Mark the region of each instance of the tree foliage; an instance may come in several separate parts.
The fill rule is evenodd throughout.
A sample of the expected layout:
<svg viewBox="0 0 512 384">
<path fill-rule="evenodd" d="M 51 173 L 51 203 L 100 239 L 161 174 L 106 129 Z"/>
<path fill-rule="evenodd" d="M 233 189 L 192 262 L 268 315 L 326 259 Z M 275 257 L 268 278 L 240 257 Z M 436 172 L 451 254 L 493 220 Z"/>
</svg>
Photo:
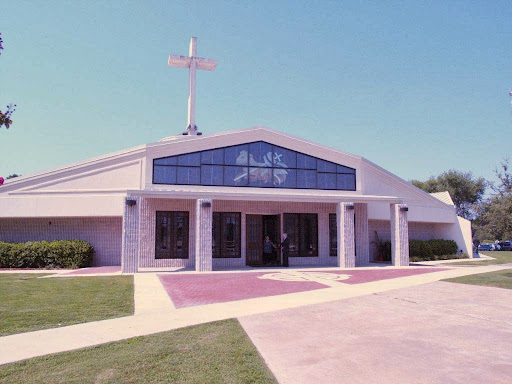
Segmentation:
<svg viewBox="0 0 512 384">
<path fill-rule="evenodd" d="M 1 129 L 4 125 L 7 130 L 12 124 L 12 120 L 11 117 L 13 113 L 16 109 L 16 105 L 11 104 L 7 106 L 7 107 L 5 111 L 0 110 L 0 127 Z M 2 50 L 4 50 L 2 37 L 0 32 L 0 55 L 2 54 Z"/>
<path fill-rule="evenodd" d="M 475 238 L 481 239 L 512 240 L 512 174 L 510 170 L 509 159 L 505 159 L 501 164 L 500 167 L 495 169 L 495 173 L 500 182 L 498 185 L 493 185 L 492 189 L 496 193 L 479 206 L 478 213 L 475 223 Z"/>
<path fill-rule="evenodd" d="M 465 172 L 454 170 L 449 170 L 436 177 L 433 176 L 425 181 L 412 180 L 412 184 L 421 189 L 429 193 L 448 191 L 450 194 L 455 205 L 457 214 L 467 219 L 473 219 L 475 216 L 475 211 L 476 205 L 482 201 L 488 183 L 483 177 L 474 177 L 471 172 Z"/>
</svg>

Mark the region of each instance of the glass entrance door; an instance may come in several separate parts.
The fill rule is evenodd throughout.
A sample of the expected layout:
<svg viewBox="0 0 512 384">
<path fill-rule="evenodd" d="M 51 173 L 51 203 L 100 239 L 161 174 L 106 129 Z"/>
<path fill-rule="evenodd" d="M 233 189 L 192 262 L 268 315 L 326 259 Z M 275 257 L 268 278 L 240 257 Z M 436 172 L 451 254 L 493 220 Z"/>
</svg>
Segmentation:
<svg viewBox="0 0 512 384">
<path fill-rule="evenodd" d="M 280 253 L 277 245 L 280 241 L 280 215 L 246 215 L 246 234 L 247 238 L 246 245 L 246 264 L 252 266 L 262 266 L 266 265 L 271 266 L 276 265 L 280 265 Z M 265 240 L 268 235 L 271 245 L 265 245 Z"/>
</svg>

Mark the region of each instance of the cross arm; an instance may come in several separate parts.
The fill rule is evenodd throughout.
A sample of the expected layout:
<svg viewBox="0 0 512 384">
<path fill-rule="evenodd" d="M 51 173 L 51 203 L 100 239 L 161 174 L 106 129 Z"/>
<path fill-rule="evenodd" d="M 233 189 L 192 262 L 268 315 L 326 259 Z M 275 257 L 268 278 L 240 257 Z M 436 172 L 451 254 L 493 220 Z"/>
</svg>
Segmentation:
<svg viewBox="0 0 512 384">
<path fill-rule="evenodd" d="M 197 69 L 204 70 L 212 71 L 216 69 L 217 61 L 213 59 L 211 59 L 195 57 L 194 60 L 197 64 Z"/>
<path fill-rule="evenodd" d="M 190 67 L 191 58 L 186 56 L 176 55 L 169 55 L 168 64 L 168 66 L 173 67 L 187 68 Z"/>
</svg>

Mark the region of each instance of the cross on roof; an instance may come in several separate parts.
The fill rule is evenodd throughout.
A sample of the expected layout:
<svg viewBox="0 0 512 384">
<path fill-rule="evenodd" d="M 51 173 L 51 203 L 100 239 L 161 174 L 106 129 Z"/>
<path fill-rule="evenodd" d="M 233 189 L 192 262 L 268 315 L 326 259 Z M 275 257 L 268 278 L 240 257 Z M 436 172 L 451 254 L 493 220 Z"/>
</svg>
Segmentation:
<svg viewBox="0 0 512 384">
<path fill-rule="evenodd" d="M 188 109 L 188 122 L 187 131 L 182 134 L 187 135 L 196 135 L 201 133 L 197 131 L 197 127 L 195 123 L 195 115 L 196 93 L 195 87 L 196 83 L 196 69 L 212 71 L 216 68 L 217 61 L 213 59 L 203 58 L 197 57 L 197 37 L 192 37 L 190 41 L 189 56 L 173 55 L 169 55 L 168 64 L 171 67 L 189 68 L 189 86 Z"/>
</svg>

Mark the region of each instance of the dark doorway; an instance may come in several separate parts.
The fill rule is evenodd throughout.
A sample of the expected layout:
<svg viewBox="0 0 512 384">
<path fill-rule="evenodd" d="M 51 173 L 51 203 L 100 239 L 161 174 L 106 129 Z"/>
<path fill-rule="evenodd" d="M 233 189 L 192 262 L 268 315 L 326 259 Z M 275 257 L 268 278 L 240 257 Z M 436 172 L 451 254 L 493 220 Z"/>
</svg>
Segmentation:
<svg viewBox="0 0 512 384">
<path fill-rule="evenodd" d="M 246 264 L 253 266 L 273 266 L 280 265 L 279 248 L 278 250 L 277 245 L 280 241 L 280 215 L 246 215 L 246 235 L 247 239 L 246 252 Z M 270 240 L 276 247 L 271 247 L 271 253 L 264 253 L 264 242 L 267 235 Z"/>
</svg>

